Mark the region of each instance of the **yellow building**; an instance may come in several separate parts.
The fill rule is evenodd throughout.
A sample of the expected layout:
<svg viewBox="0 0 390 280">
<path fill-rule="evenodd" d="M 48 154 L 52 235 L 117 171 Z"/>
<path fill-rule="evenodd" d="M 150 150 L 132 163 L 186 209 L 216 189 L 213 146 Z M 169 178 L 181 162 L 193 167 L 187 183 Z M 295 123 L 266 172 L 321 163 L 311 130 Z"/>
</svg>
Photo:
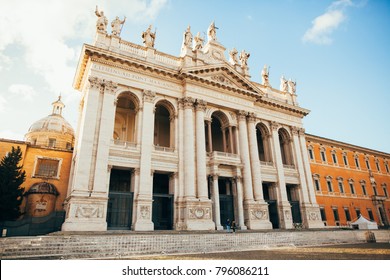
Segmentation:
<svg viewBox="0 0 390 280">
<path fill-rule="evenodd" d="M 52 104 L 53 108 L 52 114 L 32 124 L 28 132 L 25 136 L 25 141 L 20 141 L 5 139 L 0 139 L 0 158 L 3 158 L 14 147 L 20 146 L 22 153 L 22 159 L 20 163 L 27 174 L 25 181 L 22 185 L 25 189 L 24 198 L 21 207 L 21 211 L 23 215 L 18 221 L 10 223 L 7 222 L 5 226 L 8 231 L 8 235 L 26 235 L 41 234 L 59 229 L 64 218 L 63 202 L 66 196 L 69 179 L 74 139 L 74 133 L 73 129 L 67 121 L 62 117 L 62 109 L 65 107 L 60 98 Z M 56 225 L 58 228 L 49 228 L 49 224 Z"/>
</svg>

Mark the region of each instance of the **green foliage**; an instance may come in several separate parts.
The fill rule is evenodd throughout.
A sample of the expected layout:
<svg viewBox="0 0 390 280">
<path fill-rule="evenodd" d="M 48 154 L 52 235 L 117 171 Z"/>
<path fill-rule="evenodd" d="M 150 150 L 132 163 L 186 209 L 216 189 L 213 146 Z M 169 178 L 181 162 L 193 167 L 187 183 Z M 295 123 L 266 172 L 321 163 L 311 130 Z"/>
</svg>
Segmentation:
<svg viewBox="0 0 390 280">
<path fill-rule="evenodd" d="M 0 222 L 7 221 L 16 220 L 21 214 L 20 210 L 20 206 L 22 202 L 24 189 L 20 187 L 25 179 L 25 172 L 26 171 L 22 170 L 23 166 L 18 164 L 22 158 L 22 153 L 19 146 L 16 148 L 12 147 L 12 151 L 8 153 L 5 157 L 3 157 L 0 163 Z"/>
</svg>

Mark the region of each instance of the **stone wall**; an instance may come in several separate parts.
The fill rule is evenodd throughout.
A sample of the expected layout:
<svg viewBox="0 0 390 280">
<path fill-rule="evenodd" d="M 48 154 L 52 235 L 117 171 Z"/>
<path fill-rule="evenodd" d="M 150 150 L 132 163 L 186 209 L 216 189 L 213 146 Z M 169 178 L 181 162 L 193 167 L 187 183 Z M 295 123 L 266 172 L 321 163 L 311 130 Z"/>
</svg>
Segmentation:
<svg viewBox="0 0 390 280">
<path fill-rule="evenodd" d="M 296 231 L 274 232 L 245 232 L 233 234 L 223 233 L 180 233 L 176 232 L 171 234 L 125 234 L 109 233 L 97 235 L 60 235 L 42 236 L 27 238 L 0 238 L 0 251 L 1 259 L 105 259 L 112 258 L 117 259 L 140 255 L 181 254 L 194 253 L 264 249 L 279 246 L 308 246 L 328 244 L 353 243 L 359 243 L 366 242 L 367 231 L 359 230 L 347 231 Z M 373 230 L 377 242 L 390 242 L 390 231 L 380 230 Z"/>
</svg>

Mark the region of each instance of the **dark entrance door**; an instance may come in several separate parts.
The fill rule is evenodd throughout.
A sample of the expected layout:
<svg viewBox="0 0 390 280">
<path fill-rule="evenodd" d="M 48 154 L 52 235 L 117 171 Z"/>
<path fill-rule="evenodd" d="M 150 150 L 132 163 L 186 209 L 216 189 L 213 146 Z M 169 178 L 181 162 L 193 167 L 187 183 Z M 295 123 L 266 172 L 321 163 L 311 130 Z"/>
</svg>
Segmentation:
<svg viewBox="0 0 390 280">
<path fill-rule="evenodd" d="M 300 210 L 299 201 L 290 201 L 292 215 L 293 223 L 302 223 L 301 215 Z"/>
<path fill-rule="evenodd" d="M 153 197 L 153 203 L 152 220 L 154 224 L 154 229 L 157 230 L 171 230 L 173 225 L 173 199 L 174 201 L 173 195 L 165 194 L 154 194 Z"/>
<path fill-rule="evenodd" d="M 174 197 L 170 190 L 169 184 L 170 178 L 169 180 L 170 175 L 166 173 L 154 173 L 153 178 L 153 193 L 152 216 L 152 221 L 154 224 L 154 230 L 171 230 L 173 227 L 173 209 Z"/>
<path fill-rule="evenodd" d="M 277 201 L 275 200 L 269 200 L 265 202 L 269 203 L 268 204 L 268 209 L 269 213 L 270 221 L 272 224 L 273 229 L 279 228 L 279 221 L 277 205 Z"/>
<path fill-rule="evenodd" d="M 219 197 L 220 207 L 220 215 L 221 223 L 224 227 L 225 229 L 227 219 L 231 220 L 230 221 L 234 220 L 234 210 L 233 195 L 221 195 L 220 193 Z"/>
<path fill-rule="evenodd" d="M 117 230 L 126 229 L 131 229 L 132 218 L 133 192 L 109 192 L 109 196 L 107 218 L 107 225 L 109 229 L 119 229 Z"/>
<path fill-rule="evenodd" d="M 132 221 L 133 196 L 133 192 L 131 192 L 131 170 L 112 169 L 111 172 L 109 190 L 109 196 L 107 214 L 107 225 L 109 229 L 130 229 Z"/>
</svg>

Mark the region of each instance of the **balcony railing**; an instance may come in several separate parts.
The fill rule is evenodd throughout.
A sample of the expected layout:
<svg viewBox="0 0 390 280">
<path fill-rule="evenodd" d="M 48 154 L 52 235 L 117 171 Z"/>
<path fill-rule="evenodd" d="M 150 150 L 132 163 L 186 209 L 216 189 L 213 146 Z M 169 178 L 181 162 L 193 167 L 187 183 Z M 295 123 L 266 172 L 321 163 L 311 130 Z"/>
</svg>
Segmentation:
<svg viewBox="0 0 390 280">
<path fill-rule="evenodd" d="M 269 166 L 273 167 L 274 165 L 274 163 L 272 162 L 260 161 L 260 164 L 263 166 Z"/>
<path fill-rule="evenodd" d="M 287 169 L 295 169 L 295 166 L 293 165 L 283 164 L 283 167 Z"/>
<path fill-rule="evenodd" d="M 218 151 L 214 151 L 212 152 L 208 152 L 207 155 L 211 157 L 225 157 L 229 158 L 238 159 L 241 157 L 239 155 L 225 152 Z"/>
<path fill-rule="evenodd" d="M 133 142 L 126 141 L 117 139 L 113 140 L 115 139 L 111 140 L 111 143 L 115 145 L 116 146 L 120 146 L 126 148 L 137 148 L 137 143 Z"/>
<path fill-rule="evenodd" d="M 173 148 L 167 147 L 154 145 L 154 150 L 157 151 L 168 152 L 172 153 L 176 150 Z"/>
</svg>

